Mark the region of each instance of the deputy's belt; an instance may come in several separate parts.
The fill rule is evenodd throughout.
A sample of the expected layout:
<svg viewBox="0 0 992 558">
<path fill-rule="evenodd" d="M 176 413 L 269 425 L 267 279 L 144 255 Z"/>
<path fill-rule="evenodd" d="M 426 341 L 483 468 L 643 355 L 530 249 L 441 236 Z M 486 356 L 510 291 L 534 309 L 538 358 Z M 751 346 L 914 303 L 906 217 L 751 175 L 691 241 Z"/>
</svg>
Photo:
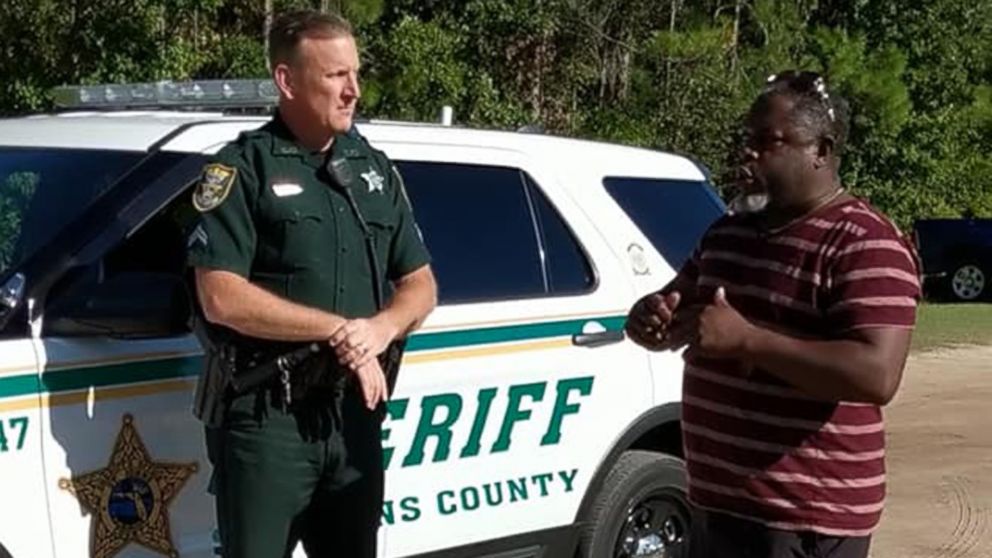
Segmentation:
<svg viewBox="0 0 992 558">
<path fill-rule="evenodd" d="M 312 388 L 328 388 L 341 389 L 348 377 L 347 371 L 339 363 L 328 347 L 315 343 L 280 351 L 251 352 L 239 351 L 230 378 L 229 386 L 235 395 L 254 391 L 278 378 L 285 405 L 290 405 L 294 399 L 301 398 Z M 406 339 L 398 339 L 390 343 L 378 359 L 386 378 L 389 394 L 393 390 Z"/>
<path fill-rule="evenodd" d="M 321 349 L 317 343 L 313 343 L 278 355 L 244 370 L 237 371 L 231 376 L 230 386 L 235 393 L 240 394 L 252 391 L 271 381 L 273 377 L 278 376 L 282 387 L 284 400 L 287 405 L 292 402 L 292 372 L 298 369 L 307 359 L 316 355 Z"/>
</svg>

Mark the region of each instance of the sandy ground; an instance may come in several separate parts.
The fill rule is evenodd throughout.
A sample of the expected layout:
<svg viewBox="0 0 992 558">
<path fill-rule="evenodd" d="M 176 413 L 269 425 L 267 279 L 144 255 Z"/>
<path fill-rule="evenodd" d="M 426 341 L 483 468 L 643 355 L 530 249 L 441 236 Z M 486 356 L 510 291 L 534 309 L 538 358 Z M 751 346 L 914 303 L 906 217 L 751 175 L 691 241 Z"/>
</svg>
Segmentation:
<svg viewBox="0 0 992 558">
<path fill-rule="evenodd" d="M 889 499 L 881 526 L 874 539 L 871 558 L 992 558 L 992 346 L 943 349 L 911 356 L 899 394 L 887 410 Z"/>
</svg>

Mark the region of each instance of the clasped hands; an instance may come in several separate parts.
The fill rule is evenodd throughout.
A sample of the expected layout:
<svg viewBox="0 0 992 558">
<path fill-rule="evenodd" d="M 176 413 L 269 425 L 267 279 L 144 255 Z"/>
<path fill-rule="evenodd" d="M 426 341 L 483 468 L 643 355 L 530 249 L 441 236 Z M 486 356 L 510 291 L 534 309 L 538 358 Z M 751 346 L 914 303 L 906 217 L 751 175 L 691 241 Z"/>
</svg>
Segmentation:
<svg viewBox="0 0 992 558">
<path fill-rule="evenodd" d="M 628 336 L 636 343 L 652 351 L 675 350 L 686 347 L 685 359 L 700 356 L 712 358 L 743 358 L 750 337 L 756 329 L 754 325 L 747 321 L 727 300 L 724 287 L 718 287 L 709 302 L 683 305 L 681 292 L 676 291 L 650 294 L 637 301 L 629 313 L 625 329 Z"/>
<path fill-rule="evenodd" d="M 358 379 L 366 405 L 371 411 L 381 402 L 385 402 L 389 396 L 387 381 L 377 357 L 382 354 L 397 335 L 396 328 L 386 320 L 377 317 L 346 320 L 330 335 L 327 342 L 334 352 L 339 362 L 350 370 Z"/>
</svg>

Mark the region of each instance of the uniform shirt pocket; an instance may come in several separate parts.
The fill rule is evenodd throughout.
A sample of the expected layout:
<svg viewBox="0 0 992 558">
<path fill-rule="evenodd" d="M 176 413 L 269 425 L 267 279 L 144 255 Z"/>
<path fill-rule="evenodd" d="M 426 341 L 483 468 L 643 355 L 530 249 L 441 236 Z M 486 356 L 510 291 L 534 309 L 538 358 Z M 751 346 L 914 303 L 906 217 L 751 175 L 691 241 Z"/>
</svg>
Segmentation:
<svg viewBox="0 0 992 558">
<path fill-rule="evenodd" d="M 270 243 L 273 250 L 271 255 L 283 269 L 294 270 L 318 267 L 326 263 L 333 249 L 333 236 L 329 230 L 329 218 L 312 204 L 293 204 L 292 206 L 286 205 L 272 211 L 270 218 L 274 241 Z"/>
</svg>

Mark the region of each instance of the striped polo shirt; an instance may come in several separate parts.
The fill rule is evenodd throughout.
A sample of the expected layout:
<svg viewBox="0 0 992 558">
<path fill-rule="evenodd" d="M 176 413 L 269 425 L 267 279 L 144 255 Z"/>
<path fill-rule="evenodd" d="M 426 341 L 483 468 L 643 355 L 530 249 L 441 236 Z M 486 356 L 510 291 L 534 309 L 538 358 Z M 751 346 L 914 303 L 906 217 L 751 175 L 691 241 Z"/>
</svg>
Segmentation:
<svg viewBox="0 0 992 558">
<path fill-rule="evenodd" d="M 758 369 L 742 376 L 732 360 L 695 359 L 686 364 L 683 388 L 683 430 L 692 502 L 700 507 L 754 520 L 776 529 L 813 531 L 832 536 L 862 536 L 871 533 L 880 520 L 885 494 L 884 438 L 881 408 L 873 404 L 819 401 Z M 754 214 L 728 215 L 713 224 L 680 274 L 695 281 L 703 300 L 710 300 L 718 286 L 724 286 L 729 303 L 753 323 L 797 338 L 838 339 L 856 328 L 913 328 L 919 294 L 918 268 L 913 248 L 888 219 L 859 199 L 828 205 L 774 232 L 761 229 Z"/>
</svg>

